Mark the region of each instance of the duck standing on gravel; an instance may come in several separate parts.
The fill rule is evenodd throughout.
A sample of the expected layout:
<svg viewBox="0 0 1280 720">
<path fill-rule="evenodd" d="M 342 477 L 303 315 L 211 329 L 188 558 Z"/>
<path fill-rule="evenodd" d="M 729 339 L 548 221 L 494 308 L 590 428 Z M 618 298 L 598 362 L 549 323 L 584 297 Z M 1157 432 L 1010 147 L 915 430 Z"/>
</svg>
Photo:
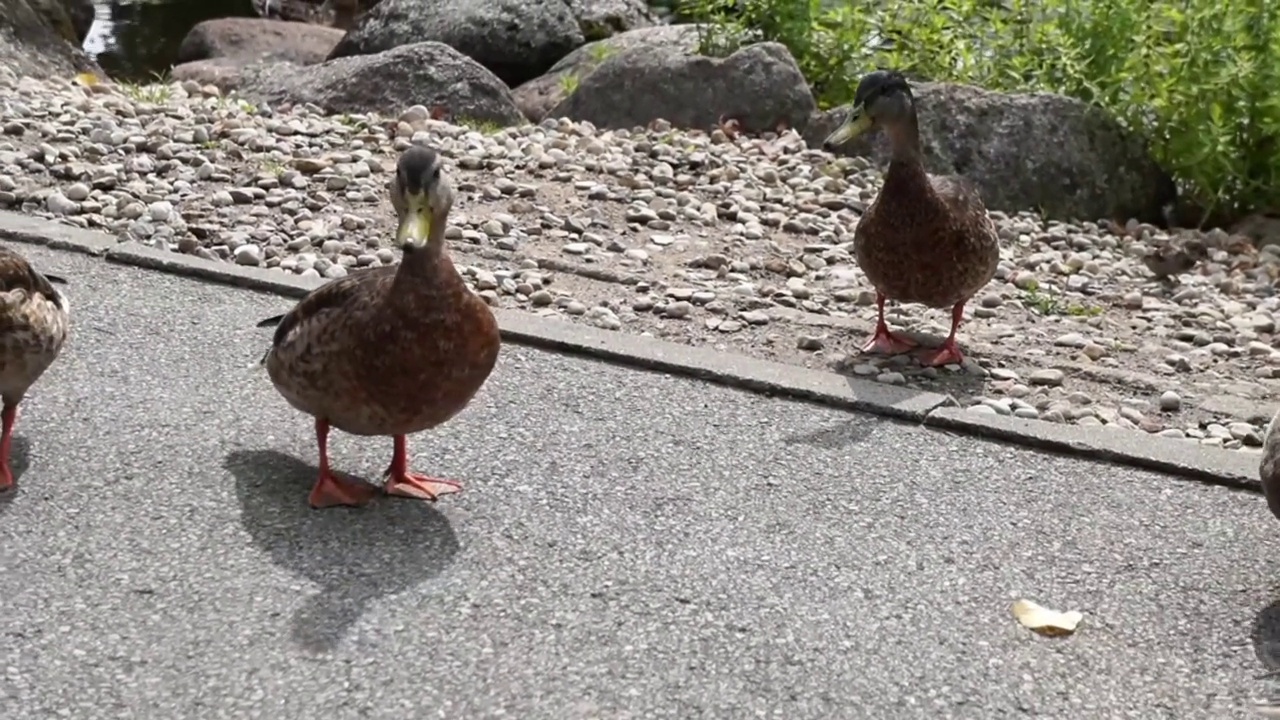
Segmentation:
<svg viewBox="0 0 1280 720">
<path fill-rule="evenodd" d="M 58 278 L 40 273 L 23 257 L 11 249 L 0 247 L 0 396 L 3 400 L 2 429 L 0 436 L 0 493 L 14 486 L 15 481 L 10 464 L 11 441 L 19 404 L 28 390 L 58 358 L 69 331 L 69 304 L 64 296 L 53 287 L 52 281 L 63 282 Z"/>
<path fill-rule="evenodd" d="M 358 436 L 391 435 L 395 446 L 384 489 L 385 493 L 430 500 L 462 489 L 456 481 L 430 477 L 407 470 L 406 435 L 439 426 L 464 409 L 494 369 L 501 344 L 497 323 L 486 303 L 466 286 L 445 251 L 445 230 L 453 199 L 452 187 L 442 173 L 442 158 L 433 150 L 413 145 L 400 156 L 391 187 L 391 199 L 398 216 L 398 240 L 404 251 L 400 264 L 363 270 L 332 281 L 312 291 L 289 313 L 262 321 L 259 327 L 277 323 L 272 345 L 262 360 L 276 388 L 291 406 L 314 416 L 319 453 L 319 476 L 309 496 L 312 507 L 365 504 L 378 492 L 372 486 L 340 477 L 330 470 L 326 444 L 330 426 Z"/>
<path fill-rule="evenodd" d="M 951 330 L 943 345 L 923 361 L 929 367 L 963 362 L 963 356 L 954 340 L 967 301 L 993 278 L 1000 257 L 997 231 L 974 184 L 960 176 L 930 176 L 924 167 L 915 105 L 910 85 L 901 73 L 894 71 L 875 71 L 862 78 L 856 91 L 854 105 L 843 123 L 824 140 L 824 148 L 830 151 L 857 136 L 879 127 L 887 133 L 891 146 L 891 158 L 880 193 L 861 218 L 855 231 L 854 246 L 857 262 L 875 288 L 878 317 L 874 336 L 861 350 L 895 354 L 910 350 L 918 344 L 912 339 L 891 333 L 884 319 L 885 299 L 923 304 L 935 308 L 951 308 Z"/>
</svg>

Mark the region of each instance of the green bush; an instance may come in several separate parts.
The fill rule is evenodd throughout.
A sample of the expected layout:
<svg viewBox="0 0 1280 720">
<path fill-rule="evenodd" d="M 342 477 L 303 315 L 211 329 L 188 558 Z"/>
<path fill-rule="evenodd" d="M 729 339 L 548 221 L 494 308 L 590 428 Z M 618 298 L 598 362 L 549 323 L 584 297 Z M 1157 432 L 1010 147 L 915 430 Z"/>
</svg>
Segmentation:
<svg viewBox="0 0 1280 720">
<path fill-rule="evenodd" d="M 1185 200 L 1205 217 L 1233 217 L 1252 210 L 1280 210 L 1280 144 L 1280 5 L 1264 0 L 1220 4 L 1204 0 L 906 0 L 890 3 L 874 0 L 682 0 L 681 17 L 710 25 L 699 33 L 703 54 L 724 55 L 751 41 L 777 41 L 790 48 L 822 108 L 849 103 L 860 74 L 877 67 L 893 67 L 916 77 L 967 83 L 1002 91 L 1042 90 L 1072 96 L 1100 106 L 1149 139 L 1155 156 L 1176 178 Z"/>
</svg>

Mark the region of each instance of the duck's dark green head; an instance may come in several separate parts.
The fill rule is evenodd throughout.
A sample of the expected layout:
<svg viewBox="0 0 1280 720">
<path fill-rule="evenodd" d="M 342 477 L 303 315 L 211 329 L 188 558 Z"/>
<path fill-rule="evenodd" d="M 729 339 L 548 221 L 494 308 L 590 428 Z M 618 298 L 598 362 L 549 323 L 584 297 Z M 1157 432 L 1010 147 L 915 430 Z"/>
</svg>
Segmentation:
<svg viewBox="0 0 1280 720">
<path fill-rule="evenodd" d="M 442 243 L 447 216 L 453 202 L 453 191 L 443 173 L 443 159 L 434 149 L 415 145 L 404 151 L 398 161 L 395 175 L 391 183 L 391 200 L 399 221 L 397 237 L 402 246 L 408 244 L 426 245 L 432 243 Z"/>
<path fill-rule="evenodd" d="M 914 111 L 913 96 L 909 83 L 902 73 L 892 70 L 877 70 L 864 76 L 857 87 L 853 104 L 843 123 L 824 140 L 823 147 L 829 151 L 870 130 L 878 124 L 893 124 L 909 118 Z"/>
</svg>

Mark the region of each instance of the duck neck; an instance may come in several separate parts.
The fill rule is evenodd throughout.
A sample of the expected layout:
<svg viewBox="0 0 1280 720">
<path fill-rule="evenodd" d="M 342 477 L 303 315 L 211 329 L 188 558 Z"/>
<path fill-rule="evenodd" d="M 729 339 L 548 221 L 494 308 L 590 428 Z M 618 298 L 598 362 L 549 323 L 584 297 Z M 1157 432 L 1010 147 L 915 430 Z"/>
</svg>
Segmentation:
<svg viewBox="0 0 1280 720">
<path fill-rule="evenodd" d="M 885 131 L 889 138 L 891 147 L 891 157 L 884 181 L 886 188 L 896 191 L 913 191 L 931 188 L 923 161 L 923 155 L 920 144 L 917 118 L 913 110 L 905 120 L 885 127 Z"/>
<path fill-rule="evenodd" d="M 892 163 L 908 163 L 922 164 L 923 156 L 920 144 L 918 121 L 916 113 L 912 110 L 905 119 L 885 126 L 885 131 L 890 141 Z"/>
</svg>

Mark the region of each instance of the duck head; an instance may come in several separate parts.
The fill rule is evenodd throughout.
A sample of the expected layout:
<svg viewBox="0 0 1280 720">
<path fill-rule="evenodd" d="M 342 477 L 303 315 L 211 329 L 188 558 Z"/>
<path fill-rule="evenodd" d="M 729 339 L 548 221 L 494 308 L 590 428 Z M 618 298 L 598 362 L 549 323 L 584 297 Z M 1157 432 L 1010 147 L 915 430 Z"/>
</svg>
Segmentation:
<svg viewBox="0 0 1280 720">
<path fill-rule="evenodd" d="M 897 126 L 912 119 L 915 113 L 914 100 L 910 86 L 905 76 L 899 72 L 890 70 L 877 70 L 864 76 L 859 83 L 852 106 L 843 123 L 823 141 L 824 150 L 832 151 L 852 139 L 861 135 L 878 126 Z"/>
<path fill-rule="evenodd" d="M 391 201 L 398 218 L 397 240 L 406 251 L 411 247 L 432 247 L 443 245 L 448 213 L 453 203 L 453 189 L 443 172 L 443 160 L 434 149 L 414 145 L 404 151 L 398 161 L 395 175 L 391 182 Z"/>
</svg>

